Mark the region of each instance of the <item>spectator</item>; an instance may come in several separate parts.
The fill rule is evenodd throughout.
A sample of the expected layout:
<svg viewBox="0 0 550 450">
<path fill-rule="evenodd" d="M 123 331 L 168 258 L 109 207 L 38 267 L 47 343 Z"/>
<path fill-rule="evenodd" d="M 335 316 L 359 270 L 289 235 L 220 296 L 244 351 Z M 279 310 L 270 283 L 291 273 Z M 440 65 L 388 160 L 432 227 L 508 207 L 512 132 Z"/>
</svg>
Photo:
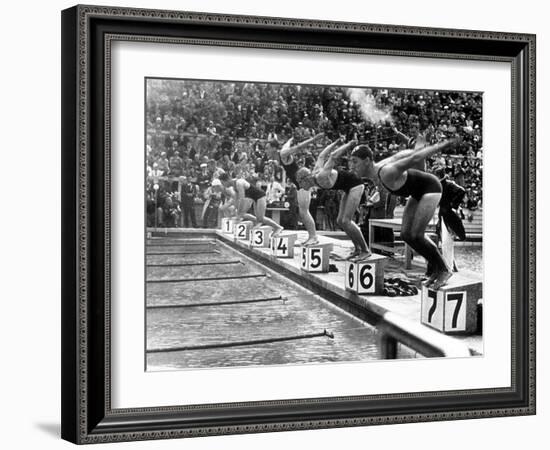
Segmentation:
<svg viewBox="0 0 550 450">
<path fill-rule="evenodd" d="M 179 178 L 180 182 L 180 194 L 183 226 L 186 228 L 192 227 L 195 228 L 197 227 L 194 208 L 195 198 L 197 191 L 195 185 L 191 184 L 185 175 Z"/>
</svg>

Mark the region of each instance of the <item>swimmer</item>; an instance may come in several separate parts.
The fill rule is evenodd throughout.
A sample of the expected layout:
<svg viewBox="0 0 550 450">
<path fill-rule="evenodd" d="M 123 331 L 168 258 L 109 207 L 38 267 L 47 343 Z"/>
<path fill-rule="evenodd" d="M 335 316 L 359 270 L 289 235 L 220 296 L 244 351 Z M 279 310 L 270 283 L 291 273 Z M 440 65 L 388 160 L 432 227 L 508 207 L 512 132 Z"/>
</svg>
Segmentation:
<svg viewBox="0 0 550 450">
<path fill-rule="evenodd" d="M 441 183 L 437 177 L 416 168 L 423 166 L 427 158 L 457 143 L 458 139 L 449 139 L 433 145 L 429 145 L 411 150 L 404 150 L 375 164 L 372 151 L 367 145 L 358 145 L 351 151 L 350 166 L 356 175 L 374 180 L 378 179 L 387 190 L 394 195 L 408 198 L 403 215 L 401 237 L 409 246 L 426 259 L 427 263 L 433 267 L 433 273 L 425 283 L 426 286 L 436 290 L 445 285 L 453 274 L 437 247 L 426 235 L 426 229 L 435 212 L 441 198 L 442 190 Z"/>
<path fill-rule="evenodd" d="M 234 192 L 234 203 L 237 209 L 237 219 L 240 220 L 246 219 L 255 222 L 256 226 L 259 224 L 269 225 L 274 229 L 272 237 L 278 237 L 284 228 L 271 219 L 265 216 L 267 206 L 266 197 L 266 193 L 251 182 L 243 178 L 232 178 L 225 172 L 219 174 L 219 180 L 225 188 L 227 193 Z M 254 215 L 246 213 L 253 204 L 254 208 Z"/>
<path fill-rule="evenodd" d="M 358 144 L 355 139 L 339 147 L 337 146 L 343 142 L 340 138 L 325 148 L 320 154 L 313 170 L 302 168 L 297 171 L 296 178 L 300 186 L 304 189 L 309 189 L 315 186 L 327 190 L 341 190 L 344 194 L 340 202 L 337 223 L 344 231 L 354 244 L 354 251 L 345 259 L 358 262 L 367 259 L 372 256 L 361 230 L 352 219 L 359 206 L 364 190 L 364 185 L 361 179 L 351 172 L 335 168 L 337 160 L 347 151 Z"/>
<path fill-rule="evenodd" d="M 319 133 L 313 137 L 293 146 L 293 138 L 290 138 L 282 147 L 279 153 L 280 160 L 288 179 L 294 183 L 298 189 L 297 194 L 297 198 L 300 218 L 308 234 L 308 238 L 303 243 L 299 244 L 304 246 L 315 245 L 319 243 L 314 220 L 309 210 L 311 201 L 311 189 L 305 189 L 301 187 L 296 179 L 296 173 L 299 169 L 294 156 L 300 150 L 313 143 L 324 136 L 324 133 Z M 273 147 L 276 143 L 271 144 Z"/>
</svg>

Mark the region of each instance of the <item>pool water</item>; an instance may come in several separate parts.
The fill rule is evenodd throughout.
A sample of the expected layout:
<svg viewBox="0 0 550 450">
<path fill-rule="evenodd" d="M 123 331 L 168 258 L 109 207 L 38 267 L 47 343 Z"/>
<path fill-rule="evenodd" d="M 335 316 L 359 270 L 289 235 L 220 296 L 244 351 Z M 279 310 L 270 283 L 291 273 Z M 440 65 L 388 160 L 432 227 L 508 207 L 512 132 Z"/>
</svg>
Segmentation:
<svg viewBox="0 0 550 450">
<path fill-rule="evenodd" d="M 455 257 L 457 265 L 459 270 L 463 269 L 467 270 L 481 274 L 483 273 L 483 254 L 481 245 L 474 246 L 459 246 L 455 247 Z"/>
<path fill-rule="evenodd" d="M 178 248 L 162 245 L 167 243 L 180 245 L 186 241 L 168 240 L 149 241 L 147 248 L 146 341 L 146 366 L 148 371 L 244 366 L 363 361 L 379 359 L 378 338 L 376 329 L 295 283 L 249 259 L 237 251 L 218 241 L 213 244 L 186 246 L 205 249 L 205 253 L 189 255 L 184 245 Z M 287 339 L 296 339 L 256 343 L 252 341 Z M 325 330 L 333 334 L 333 338 L 323 335 Z"/>
</svg>

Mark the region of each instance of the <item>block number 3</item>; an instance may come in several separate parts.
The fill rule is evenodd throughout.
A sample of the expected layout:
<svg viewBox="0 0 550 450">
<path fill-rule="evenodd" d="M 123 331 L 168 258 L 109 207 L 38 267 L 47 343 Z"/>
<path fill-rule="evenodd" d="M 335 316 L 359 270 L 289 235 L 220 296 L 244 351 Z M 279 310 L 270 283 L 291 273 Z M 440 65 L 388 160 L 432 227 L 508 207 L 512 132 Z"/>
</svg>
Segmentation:
<svg viewBox="0 0 550 450">
<path fill-rule="evenodd" d="M 260 230 L 255 230 L 255 237 L 254 244 L 257 245 L 262 245 L 263 243 L 263 232 Z"/>
</svg>

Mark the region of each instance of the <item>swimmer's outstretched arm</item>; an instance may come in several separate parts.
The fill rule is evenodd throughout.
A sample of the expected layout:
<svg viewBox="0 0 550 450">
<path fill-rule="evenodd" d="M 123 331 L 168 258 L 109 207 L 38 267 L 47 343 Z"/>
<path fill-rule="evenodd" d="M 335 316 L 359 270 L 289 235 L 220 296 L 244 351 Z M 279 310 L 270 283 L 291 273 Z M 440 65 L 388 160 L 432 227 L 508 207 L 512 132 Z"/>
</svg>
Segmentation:
<svg viewBox="0 0 550 450">
<path fill-rule="evenodd" d="M 337 148 L 336 150 L 332 151 L 328 159 L 324 165 L 322 169 L 328 170 L 334 168 L 338 159 L 346 152 L 352 147 L 357 146 L 357 140 L 352 140 Z"/>
<path fill-rule="evenodd" d="M 400 143 L 403 143 L 408 145 L 411 141 L 411 138 L 398 130 L 396 127 L 392 127 L 392 129 L 394 132 L 397 139 Z"/>
<path fill-rule="evenodd" d="M 315 171 L 324 167 L 325 164 L 327 159 L 330 154 L 336 147 L 338 145 L 342 142 L 342 138 L 338 138 L 324 149 L 322 151 L 319 155 L 313 170 Z"/>
<path fill-rule="evenodd" d="M 391 163 L 395 170 L 404 171 L 421 163 L 428 158 L 446 148 L 454 145 L 460 141 L 456 138 L 454 139 L 446 140 L 433 145 L 427 146 L 415 151 L 403 151 L 393 156 L 401 156 L 391 161 Z"/>
<path fill-rule="evenodd" d="M 297 151 L 306 146 L 311 144 L 324 135 L 324 133 L 319 133 L 313 137 L 293 146 L 292 143 L 294 138 L 290 138 L 283 146 L 280 152 L 281 160 L 287 160 L 291 156 Z"/>
</svg>

